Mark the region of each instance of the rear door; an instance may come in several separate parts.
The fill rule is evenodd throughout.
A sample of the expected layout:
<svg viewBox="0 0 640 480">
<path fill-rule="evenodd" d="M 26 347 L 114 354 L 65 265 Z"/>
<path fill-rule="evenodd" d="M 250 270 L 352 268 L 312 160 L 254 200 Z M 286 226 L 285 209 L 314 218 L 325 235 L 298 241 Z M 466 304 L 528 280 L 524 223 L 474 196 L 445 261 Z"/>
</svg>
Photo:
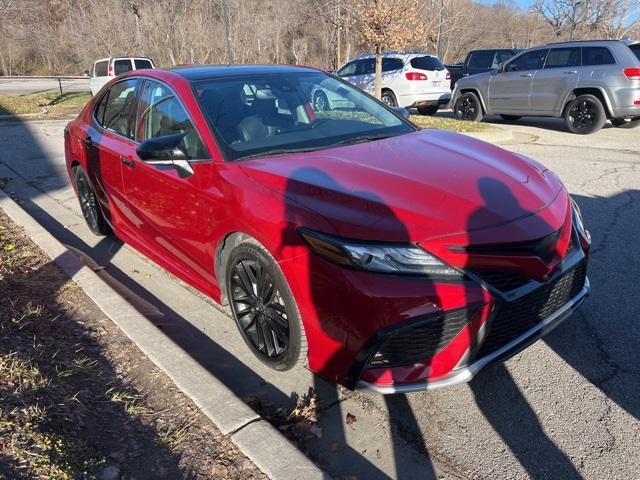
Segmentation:
<svg viewBox="0 0 640 480">
<path fill-rule="evenodd" d="M 539 49 L 526 52 L 516 57 L 506 64 L 503 71 L 491 76 L 488 91 L 488 105 L 490 113 L 499 113 L 520 112 L 530 110 L 529 98 L 531 94 L 533 78 L 546 56 L 548 49 Z"/>
<path fill-rule="evenodd" d="M 580 47 L 564 47 L 560 48 L 551 48 L 546 58 L 543 68 L 536 71 L 533 79 L 530 100 L 531 110 L 538 114 L 559 114 L 569 93 L 575 88 L 580 77 L 581 66 L 580 53 Z"/>
</svg>

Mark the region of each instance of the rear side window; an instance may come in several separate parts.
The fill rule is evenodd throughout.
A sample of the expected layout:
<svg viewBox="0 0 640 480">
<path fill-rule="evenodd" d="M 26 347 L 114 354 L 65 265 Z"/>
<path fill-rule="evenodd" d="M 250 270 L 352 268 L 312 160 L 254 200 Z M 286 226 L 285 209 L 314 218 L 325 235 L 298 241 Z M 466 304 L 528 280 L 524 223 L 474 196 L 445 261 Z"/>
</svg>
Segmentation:
<svg viewBox="0 0 640 480">
<path fill-rule="evenodd" d="M 640 44 L 635 44 L 630 46 L 629 45 L 630 50 L 634 53 L 636 57 L 640 60 Z"/>
<path fill-rule="evenodd" d="M 410 63 L 413 68 L 424 70 L 435 71 L 444 70 L 445 68 L 441 61 L 437 57 L 429 56 L 424 56 L 420 57 L 416 57 L 410 60 Z"/>
<path fill-rule="evenodd" d="M 403 68 L 403 61 L 397 58 L 382 58 L 382 71 L 385 72 L 399 70 Z"/>
<path fill-rule="evenodd" d="M 95 116 L 98 123 L 103 127 L 116 133 L 131 138 L 130 124 L 131 118 L 135 108 L 135 89 L 137 82 L 135 79 L 129 79 L 118 83 L 112 86 L 107 93 L 101 100 L 96 110 Z"/>
<path fill-rule="evenodd" d="M 604 65 L 611 64 L 615 64 L 616 62 L 612 54 L 608 48 L 604 47 L 582 47 L 582 64 L 585 66 Z"/>
<path fill-rule="evenodd" d="M 569 67 L 579 65 L 579 58 L 580 50 L 577 46 L 572 48 L 563 48 L 551 49 L 547 57 L 544 68 L 547 69 L 552 68 Z"/>
<path fill-rule="evenodd" d="M 96 61 L 94 68 L 94 76 L 107 76 L 108 74 L 108 60 L 97 62 Z"/>
<path fill-rule="evenodd" d="M 134 63 L 135 67 L 136 70 L 143 69 L 151 69 L 154 67 L 153 66 L 149 60 L 143 59 L 134 59 Z"/>
<path fill-rule="evenodd" d="M 124 59 L 120 60 L 115 60 L 114 63 L 114 72 L 115 76 L 117 76 L 126 72 L 133 70 L 133 67 L 130 59 Z"/>
</svg>

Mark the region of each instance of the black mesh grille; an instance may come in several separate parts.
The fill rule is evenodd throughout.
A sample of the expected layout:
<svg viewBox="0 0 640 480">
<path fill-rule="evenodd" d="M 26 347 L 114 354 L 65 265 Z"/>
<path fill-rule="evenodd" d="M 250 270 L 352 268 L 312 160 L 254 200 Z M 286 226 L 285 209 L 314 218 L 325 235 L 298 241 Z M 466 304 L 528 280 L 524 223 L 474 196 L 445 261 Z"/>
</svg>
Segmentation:
<svg viewBox="0 0 640 480">
<path fill-rule="evenodd" d="M 502 271 L 473 271 L 473 273 L 493 287 L 503 292 L 507 292 L 525 285 L 531 281 L 528 277 L 522 275 L 517 273 Z"/>
<path fill-rule="evenodd" d="M 477 310 L 471 309 L 451 313 L 432 319 L 427 323 L 421 324 L 401 330 L 386 339 L 379 349 L 370 364 L 371 367 L 376 367 L 411 364 L 428 360 L 450 343 L 470 321 Z"/>
<path fill-rule="evenodd" d="M 515 301 L 504 306 L 493 319 L 490 332 L 477 357 L 487 356 L 535 326 L 561 307 L 580 292 L 585 282 L 586 271 L 584 262 L 553 282 L 545 285 L 531 293 Z"/>
</svg>

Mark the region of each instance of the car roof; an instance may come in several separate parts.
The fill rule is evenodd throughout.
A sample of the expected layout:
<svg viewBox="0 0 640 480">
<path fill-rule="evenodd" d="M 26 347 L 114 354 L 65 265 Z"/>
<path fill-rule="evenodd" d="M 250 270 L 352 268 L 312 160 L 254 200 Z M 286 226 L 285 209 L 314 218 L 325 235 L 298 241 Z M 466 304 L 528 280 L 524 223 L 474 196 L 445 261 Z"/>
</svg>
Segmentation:
<svg viewBox="0 0 640 480">
<path fill-rule="evenodd" d="M 168 68 L 160 70 L 174 73 L 190 81 L 201 80 L 205 79 L 257 74 L 283 74 L 301 72 L 322 72 L 322 70 L 309 67 L 285 65 L 248 65 L 243 64 L 239 65 L 191 65 Z"/>
<path fill-rule="evenodd" d="M 381 55 L 388 58 L 392 57 L 408 59 L 412 58 L 421 57 L 432 57 L 437 58 L 436 56 L 427 53 L 409 52 L 385 52 Z M 364 59 L 375 58 L 376 54 L 367 54 L 356 57 L 352 60 Z"/>
</svg>

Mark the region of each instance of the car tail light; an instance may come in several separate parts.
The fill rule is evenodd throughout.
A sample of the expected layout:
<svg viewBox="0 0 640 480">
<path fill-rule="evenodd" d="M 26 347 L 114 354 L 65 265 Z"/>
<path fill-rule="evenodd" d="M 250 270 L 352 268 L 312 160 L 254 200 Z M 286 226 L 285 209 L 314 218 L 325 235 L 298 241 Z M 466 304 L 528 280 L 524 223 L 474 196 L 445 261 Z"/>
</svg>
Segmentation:
<svg viewBox="0 0 640 480">
<path fill-rule="evenodd" d="M 449 80 L 451 79 L 451 75 L 450 72 L 447 72 L 446 79 Z"/>
<path fill-rule="evenodd" d="M 428 80 L 427 75 L 417 72 L 407 72 L 406 75 L 407 80 L 413 81 L 418 80 Z"/>
<path fill-rule="evenodd" d="M 114 76 L 114 69 L 112 65 L 111 64 L 108 68 L 108 76 Z"/>
<path fill-rule="evenodd" d="M 624 73 L 629 79 L 634 80 L 640 80 L 640 68 L 627 68 L 623 70 Z"/>
</svg>

